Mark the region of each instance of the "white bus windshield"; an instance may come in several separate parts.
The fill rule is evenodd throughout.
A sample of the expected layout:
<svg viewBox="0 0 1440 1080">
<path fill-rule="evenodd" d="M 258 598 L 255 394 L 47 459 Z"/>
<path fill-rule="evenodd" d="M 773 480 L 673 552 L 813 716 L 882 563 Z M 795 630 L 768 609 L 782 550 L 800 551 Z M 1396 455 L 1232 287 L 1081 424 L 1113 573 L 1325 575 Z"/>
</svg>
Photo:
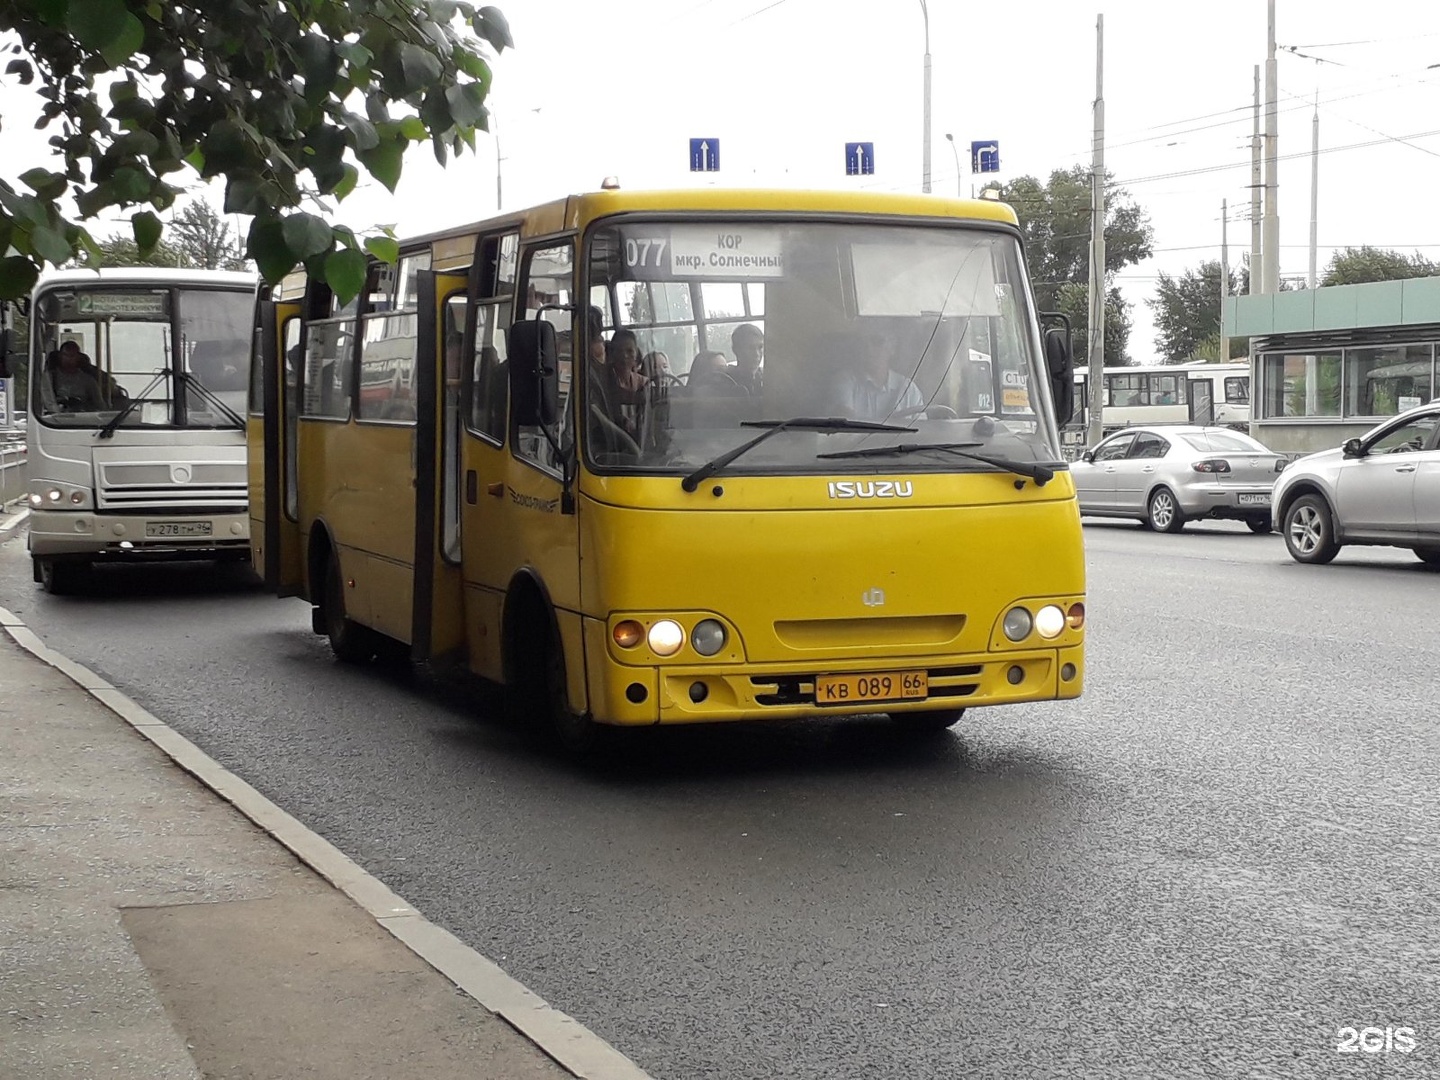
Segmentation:
<svg viewBox="0 0 1440 1080">
<path fill-rule="evenodd" d="M 1035 320 L 1027 300 L 1018 241 L 1005 231 L 950 225 L 720 220 L 712 222 L 627 222 L 599 227 L 590 237 L 587 263 L 590 310 L 575 334 L 575 362 L 586 368 L 581 403 L 585 452 L 594 467 L 632 471 L 685 471 L 755 437 L 754 421 L 841 417 L 913 429 L 905 432 L 789 430 L 733 462 L 734 472 L 874 471 L 873 460 L 818 458 L 816 454 L 903 443 L 984 444 L 986 453 L 1030 462 L 1059 460 L 1058 436 L 1049 413 Z M 906 470 L 981 470 L 986 465 L 938 452 L 907 455 Z"/>
<path fill-rule="evenodd" d="M 31 381 L 34 410 L 46 425 L 73 428 L 176 428 L 207 429 L 242 427 L 248 377 L 253 294 L 247 291 L 190 286 L 86 285 L 66 284 L 40 294 L 34 308 L 36 352 Z"/>
</svg>

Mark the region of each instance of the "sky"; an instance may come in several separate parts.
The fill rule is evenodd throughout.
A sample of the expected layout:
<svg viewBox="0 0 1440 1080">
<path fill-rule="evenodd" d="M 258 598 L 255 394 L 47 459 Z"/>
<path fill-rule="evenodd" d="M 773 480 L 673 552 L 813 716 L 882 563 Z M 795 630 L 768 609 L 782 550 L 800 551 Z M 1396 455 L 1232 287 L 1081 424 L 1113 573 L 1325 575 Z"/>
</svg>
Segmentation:
<svg viewBox="0 0 1440 1080">
<path fill-rule="evenodd" d="M 492 136 L 442 172 L 425 146 L 411 151 L 397 194 L 365 183 L 337 209 L 336 219 L 357 228 L 387 223 L 405 236 L 491 216 L 497 207 L 497 146 L 505 210 L 597 187 L 609 175 L 630 189 L 711 185 L 923 191 L 923 71 L 927 24 L 931 67 L 931 190 L 953 195 L 985 180 L 1037 176 L 1091 161 L 1098 15 L 1104 18 L 1105 167 L 1150 216 L 1155 256 L 1122 272 L 1117 281 L 1132 306 L 1131 354 L 1138 363 L 1156 357 L 1150 301 L 1162 272 L 1177 275 L 1221 254 L 1222 201 L 1228 201 L 1230 264 L 1238 266 L 1250 243 L 1250 161 L 1254 67 L 1260 65 L 1263 100 L 1267 0 L 1213 0 L 1199 5 L 1140 0 L 1011 0 L 1007 3 L 828 0 L 500 0 L 516 43 L 495 60 Z M 1440 258 L 1440 3 L 1429 0 L 1277 0 L 1278 184 L 1282 276 L 1305 278 L 1309 262 L 1312 117 L 1319 101 L 1318 259 L 1321 272 L 1334 249 L 1367 244 Z M 10 80 L 0 82 L 6 177 L 40 162 L 17 148 L 44 145 L 28 132 L 34 107 Z M 713 174 L 689 172 L 689 139 L 719 139 L 721 170 Z M 1001 172 L 972 178 L 968 149 L 973 140 L 999 144 Z M 874 175 L 845 175 L 846 142 L 874 143 Z"/>
</svg>

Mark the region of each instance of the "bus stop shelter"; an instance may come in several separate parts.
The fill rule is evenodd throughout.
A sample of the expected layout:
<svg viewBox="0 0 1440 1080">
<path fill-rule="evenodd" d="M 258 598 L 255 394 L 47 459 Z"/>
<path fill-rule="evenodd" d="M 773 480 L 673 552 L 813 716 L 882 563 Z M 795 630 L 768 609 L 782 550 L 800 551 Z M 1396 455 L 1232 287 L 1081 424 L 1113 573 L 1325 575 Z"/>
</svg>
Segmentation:
<svg viewBox="0 0 1440 1080">
<path fill-rule="evenodd" d="M 1337 446 L 1395 414 L 1440 396 L 1437 367 L 1440 356 L 1440 276 L 1227 298 L 1223 306 L 1224 329 L 1230 337 L 1249 337 L 1252 374 L 1250 433 L 1275 451 L 1298 454 Z"/>
</svg>

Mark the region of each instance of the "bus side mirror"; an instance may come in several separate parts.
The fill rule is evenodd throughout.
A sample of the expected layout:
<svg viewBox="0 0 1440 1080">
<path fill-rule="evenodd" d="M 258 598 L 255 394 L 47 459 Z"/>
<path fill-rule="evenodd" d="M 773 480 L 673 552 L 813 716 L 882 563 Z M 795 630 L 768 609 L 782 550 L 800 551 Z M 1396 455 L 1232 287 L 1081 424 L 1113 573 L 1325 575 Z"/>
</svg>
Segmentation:
<svg viewBox="0 0 1440 1080">
<path fill-rule="evenodd" d="M 1050 328 L 1045 333 L 1045 353 L 1053 400 L 1055 404 L 1057 423 L 1062 425 L 1071 419 L 1074 413 L 1073 357 L 1068 332 L 1059 328 Z"/>
<path fill-rule="evenodd" d="M 555 329 L 552 324 L 540 319 L 524 319 L 512 324 L 507 339 L 510 392 L 513 414 L 518 425 L 547 427 L 555 423 L 558 415 L 558 367 Z"/>
<path fill-rule="evenodd" d="M 13 339 L 13 331 L 8 327 L 0 331 L 0 378 L 10 377 L 13 373 L 11 369 L 10 357 Z"/>
</svg>

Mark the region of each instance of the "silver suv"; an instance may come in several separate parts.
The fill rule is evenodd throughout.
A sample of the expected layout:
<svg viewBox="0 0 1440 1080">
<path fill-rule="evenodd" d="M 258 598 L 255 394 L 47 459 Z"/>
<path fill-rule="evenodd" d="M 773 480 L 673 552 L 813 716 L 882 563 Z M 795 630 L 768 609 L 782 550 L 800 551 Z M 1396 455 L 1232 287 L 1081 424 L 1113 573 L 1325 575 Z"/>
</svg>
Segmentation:
<svg viewBox="0 0 1440 1080">
<path fill-rule="evenodd" d="M 1330 562 L 1344 543 L 1409 547 L 1428 565 L 1440 567 L 1440 398 L 1407 411 L 1379 425 L 1360 438 L 1351 438 L 1342 447 L 1302 457 L 1285 469 L 1275 483 L 1272 496 L 1273 525 L 1282 532 L 1291 556 L 1301 562 L 1320 564 Z"/>
</svg>

